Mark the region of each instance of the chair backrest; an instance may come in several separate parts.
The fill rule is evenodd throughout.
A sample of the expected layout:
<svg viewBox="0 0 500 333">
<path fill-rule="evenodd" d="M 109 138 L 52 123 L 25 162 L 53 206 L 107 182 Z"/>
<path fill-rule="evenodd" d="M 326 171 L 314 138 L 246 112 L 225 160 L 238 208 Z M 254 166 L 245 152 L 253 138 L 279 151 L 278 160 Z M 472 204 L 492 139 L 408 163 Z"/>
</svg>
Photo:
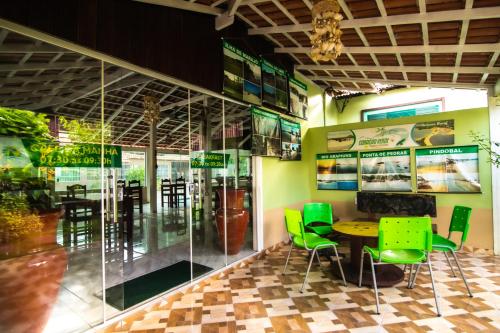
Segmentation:
<svg viewBox="0 0 500 333">
<path fill-rule="evenodd" d="M 322 222 L 326 224 L 333 224 L 333 216 L 332 205 L 328 203 L 305 203 L 304 206 L 304 225 L 308 225 L 314 222 Z"/>
<path fill-rule="evenodd" d="M 141 187 L 140 182 L 140 180 L 130 180 L 129 183 L 129 187 Z"/>
<path fill-rule="evenodd" d="M 303 238 L 304 229 L 302 221 L 302 216 L 300 210 L 288 209 L 287 207 L 285 210 L 285 216 L 286 228 L 288 233 L 295 237 L 295 236 Z"/>
<path fill-rule="evenodd" d="M 469 230 L 469 223 L 472 210 L 471 208 L 463 206 L 455 206 L 453 212 L 449 228 L 449 233 L 454 232 L 462 232 L 461 244 L 460 249 L 465 241 L 466 241 Z"/>
<path fill-rule="evenodd" d="M 162 179 L 161 181 L 161 185 L 167 185 L 171 184 L 170 179 L 166 178 L 168 179 Z"/>
<path fill-rule="evenodd" d="M 432 234 L 431 217 L 384 217 L 380 219 L 379 226 L 379 236 L 378 245 L 379 251 L 409 249 L 431 251 L 432 249 Z"/>
<path fill-rule="evenodd" d="M 118 179 L 120 180 L 117 180 L 117 187 L 125 187 L 126 185 L 126 181 L 122 179 Z"/>
<path fill-rule="evenodd" d="M 83 197 L 86 198 L 87 191 L 86 189 L 86 185 L 76 184 L 68 186 L 67 187 L 67 197 L 70 198 L 76 198 L 78 194 L 83 194 Z"/>
<path fill-rule="evenodd" d="M 176 179 L 176 183 L 185 183 L 185 178 L 183 177 L 178 178 Z"/>
</svg>

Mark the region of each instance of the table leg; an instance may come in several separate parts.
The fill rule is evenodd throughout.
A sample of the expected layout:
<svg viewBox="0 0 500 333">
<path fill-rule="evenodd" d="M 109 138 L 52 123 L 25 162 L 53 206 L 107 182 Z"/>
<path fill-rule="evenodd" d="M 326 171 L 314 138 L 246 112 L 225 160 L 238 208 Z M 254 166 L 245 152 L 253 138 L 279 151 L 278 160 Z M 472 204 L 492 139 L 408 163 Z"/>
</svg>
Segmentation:
<svg viewBox="0 0 500 333">
<path fill-rule="evenodd" d="M 359 278 L 361 255 L 361 251 L 364 245 L 375 247 L 377 246 L 377 239 L 368 237 L 352 237 L 350 244 L 350 261 L 343 262 L 343 268 L 346 280 L 354 284 L 358 284 Z M 376 271 L 377 287 L 390 287 L 404 280 L 404 274 L 403 270 L 396 266 L 387 264 L 389 265 L 384 265 L 376 266 Z M 372 286 L 373 282 L 372 282 L 370 262 L 368 254 L 365 254 L 363 272 L 362 285 L 368 286 Z M 336 261 L 332 262 L 333 272 L 336 276 L 341 277 Z"/>
</svg>

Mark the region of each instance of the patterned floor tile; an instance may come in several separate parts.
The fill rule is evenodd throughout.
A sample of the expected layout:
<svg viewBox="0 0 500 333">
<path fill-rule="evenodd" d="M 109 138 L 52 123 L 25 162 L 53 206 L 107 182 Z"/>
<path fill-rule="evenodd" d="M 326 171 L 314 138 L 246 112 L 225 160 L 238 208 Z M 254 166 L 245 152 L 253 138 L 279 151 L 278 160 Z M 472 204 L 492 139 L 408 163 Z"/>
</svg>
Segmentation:
<svg viewBox="0 0 500 333">
<path fill-rule="evenodd" d="M 343 286 L 338 278 L 333 276 L 328 262 L 323 257 L 321 266 L 314 262 L 303 293 L 300 292 L 308 262 L 307 252 L 293 251 L 286 275 L 281 274 L 289 247 L 283 247 L 260 259 L 242 264 L 228 272 L 199 283 L 196 288 L 164 298 L 145 310 L 134 312 L 119 325 L 106 329 L 106 333 L 131 332 L 135 333 L 224 332 L 260 333 L 348 332 L 353 333 L 396 332 L 411 333 L 430 332 L 445 333 L 468 332 L 500 332 L 500 258 L 488 256 L 475 256 L 464 253 L 458 254 L 474 296 L 469 298 L 461 278 L 453 276 L 444 256 L 439 253 L 433 254 L 433 267 L 443 317 L 437 317 L 433 292 L 428 269 L 423 267 L 418 276 L 415 288 L 407 289 L 407 279 L 394 287 L 379 289 L 381 304 L 381 314 L 376 316 L 375 295 L 372 289 L 351 284 Z"/>
</svg>

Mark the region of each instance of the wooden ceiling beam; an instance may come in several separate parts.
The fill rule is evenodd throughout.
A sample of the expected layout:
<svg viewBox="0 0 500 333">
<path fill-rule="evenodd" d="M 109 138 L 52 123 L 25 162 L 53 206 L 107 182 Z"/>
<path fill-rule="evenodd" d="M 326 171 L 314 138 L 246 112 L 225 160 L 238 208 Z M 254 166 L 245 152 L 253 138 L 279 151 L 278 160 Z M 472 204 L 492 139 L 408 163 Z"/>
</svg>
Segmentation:
<svg viewBox="0 0 500 333">
<path fill-rule="evenodd" d="M 192 2 L 181 0 L 134 0 L 134 1 L 156 5 L 180 9 L 199 13 L 212 15 L 216 16 L 221 14 L 225 11 L 217 7 L 213 7 Z"/>
<path fill-rule="evenodd" d="M 426 53 L 456 53 L 460 51 L 463 52 L 497 52 L 500 48 L 500 43 L 493 43 L 489 44 L 476 44 L 454 45 L 426 45 L 404 46 L 385 46 L 363 47 L 344 47 L 342 53 L 362 53 L 366 54 L 373 53 L 419 53 L 417 54 Z M 280 48 L 275 48 L 275 53 L 310 53 L 310 47 L 282 47 Z"/>
<path fill-rule="evenodd" d="M 342 20 L 339 27 L 342 29 L 354 28 L 352 29 L 367 27 L 400 25 L 411 24 L 425 24 L 437 22 L 456 21 L 466 17 L 469 20 L 496 18 L 500 16 L 500 6 L 495 7 L 473 8 L 433 12 L 426 12 L 414 14 L 409 14 L 353 19 Z M 248 29 L 248 35 L 254 35 L 297 32 L 311 31 L 312 27 L 310 23 L 283 25 L 275 27 L 270 27 L 252 28 Z"/>
<path fill-rule="evenodd" d="M 490 85 L 481 84 L 477 83 L 463 83 L 441 82 L 414 81 L 397 80 L 393 80 L 387 79 L 388 80 L 376 79 L 369 79 L 337 77 L 331 78 L 327 76 L 306 76 L 311 80 L 340 81 L 348 82 L 371 83 L 384 83 L 396 85 L 411 86 L 436 87 L 448 87 L 463 88 L 482 89 L 486 89 L 490 88 Z"/>
<path fill-rule="evenodd" d="M 337 70 L 358 71 L 377 71 L 398 72 L 437 73 L 456 73 L 479 74 L 487 73 L 490 74 L 500 74 L 500 67 L 464 67 L 426 66 L 345 66 L 323 65 L 295 65 L 295 69 L 300 70 L 332 70 L 339 71 Z"/>
</svg>

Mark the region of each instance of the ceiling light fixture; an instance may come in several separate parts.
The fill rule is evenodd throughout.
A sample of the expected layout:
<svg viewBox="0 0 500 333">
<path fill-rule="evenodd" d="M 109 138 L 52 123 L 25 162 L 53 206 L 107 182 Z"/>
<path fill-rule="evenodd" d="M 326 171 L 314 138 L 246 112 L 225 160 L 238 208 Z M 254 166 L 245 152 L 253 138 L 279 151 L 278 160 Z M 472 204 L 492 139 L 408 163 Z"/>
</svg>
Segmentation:
<svg viewBox="0 0 500 333">
<path fill-rule="evenodd" d="M 311 58 L 316 61 L 328 61 L 335 60 L 341 53 L 343 46 L 340 38 L 342 34 L 339 24 L 343 18 L 340 12 L 340 6 L 336 0 L 322 0 L 313 5 L 312 11 L 312 22 L 313 32 L 310 38 L 312 47 L 311 50 Z"/>
</svg>

